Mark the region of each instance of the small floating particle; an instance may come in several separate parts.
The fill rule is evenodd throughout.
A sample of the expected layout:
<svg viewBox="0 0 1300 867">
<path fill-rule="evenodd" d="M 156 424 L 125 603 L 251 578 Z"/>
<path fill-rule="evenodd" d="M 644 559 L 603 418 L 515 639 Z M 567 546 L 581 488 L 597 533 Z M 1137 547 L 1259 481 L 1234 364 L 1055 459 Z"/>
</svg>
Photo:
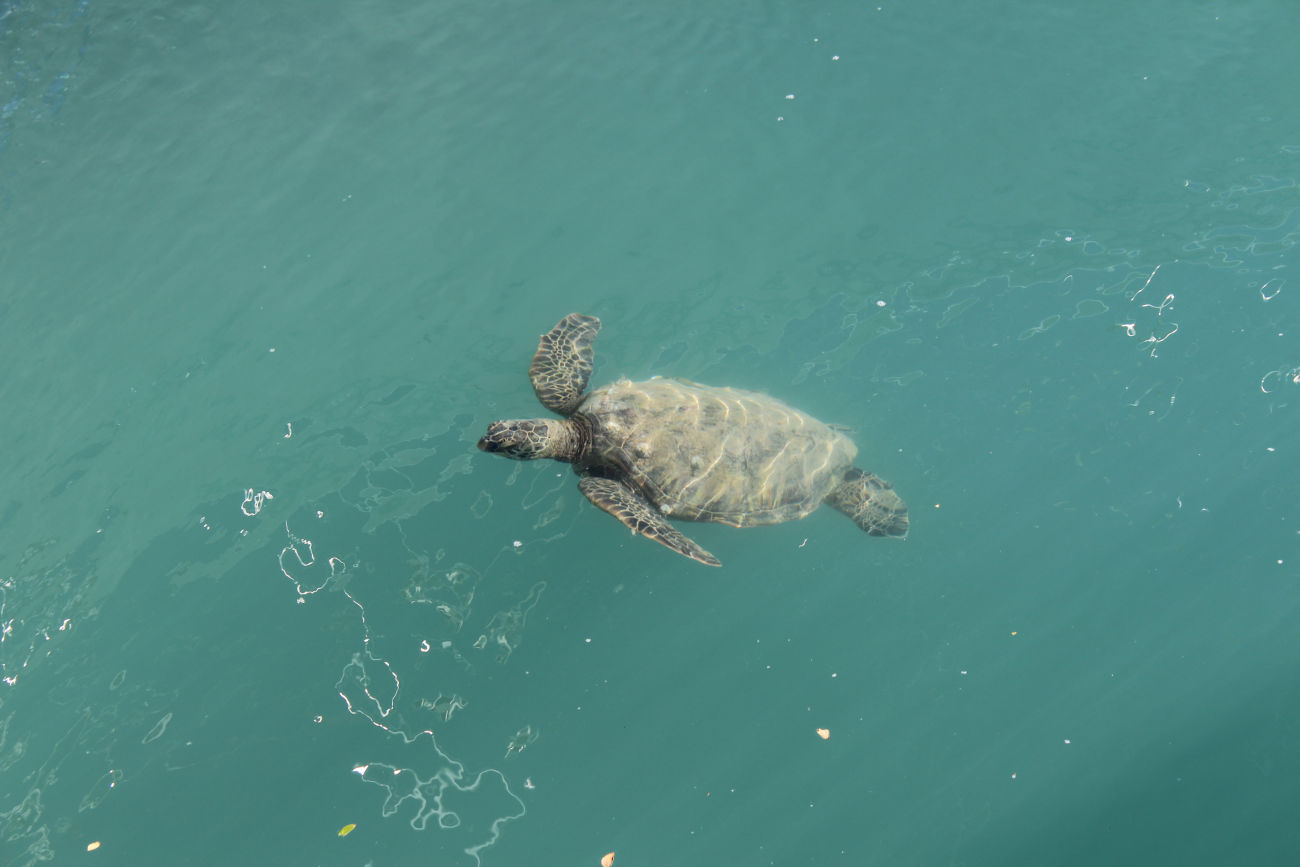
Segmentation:
<svg viewBox="0 0 1300 867">
<path fill-rule="evenodd" d="M 830 732 L 829 729 L 823 728 L 817 728 L 816 732 L 819 737 L 824 740 L 828 740 L 830 736 Z"/>
<path fill-rule="evenodd" d="M 338 837 L 344 837 L 351 833 L 356 827 L 356 823 L 348 823 L 338 830 Z"/>
<path fill-rule="evenodd" d="M 602 867 L 612 867 L 615 857 L 615 852 L 611 851 L 602 857 L 600 863 Z"/>
<path fill-rule="evenodd" d="M 101 845 L 100 841 L 93 841 L 86 846 L 86 851 L 92 852 L 98 849 Z"/>
</svg>

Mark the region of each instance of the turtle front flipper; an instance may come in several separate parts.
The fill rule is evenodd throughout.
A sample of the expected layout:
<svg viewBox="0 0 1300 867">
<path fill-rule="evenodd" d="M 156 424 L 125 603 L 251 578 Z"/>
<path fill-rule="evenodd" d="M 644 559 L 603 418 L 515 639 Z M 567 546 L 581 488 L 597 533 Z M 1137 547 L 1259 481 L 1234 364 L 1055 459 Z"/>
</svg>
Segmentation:
<svg viewBox="0 0 1300 867">
<path fill-rule="evenodd" d="M 600 320 L 595 317 L 574 313 L 565 317 L 549 332 L 541 337 L 529 370 L 530 380 L 541 403 L 551 410 L 566 416 L 570 415 L 579 404 L 593 369 L 593 355 L 592 344 L 601 327 Z"/>
<path fill-rule="evenodd" d="M 874 536 L 904 537 L 908 534 L 909 522 L 906 505 L 890 484 L 867 472 L 851 466 L 845 473 L 844 480 L 827 495 L 824 501 L 848 515 L 859 527 Z"/>
<path fill-rule="evenodd" d="M 669 548 L 678 553 L 707 565 L 722 566 L 718 559 L 681 533 L 641 495 L 629 486 L 615 480 L 592 476 L 580 479 L 579 486 L 582 493 L 595 505 L 617 518 L 635 534 L 640 534 Z"/>
</svg>

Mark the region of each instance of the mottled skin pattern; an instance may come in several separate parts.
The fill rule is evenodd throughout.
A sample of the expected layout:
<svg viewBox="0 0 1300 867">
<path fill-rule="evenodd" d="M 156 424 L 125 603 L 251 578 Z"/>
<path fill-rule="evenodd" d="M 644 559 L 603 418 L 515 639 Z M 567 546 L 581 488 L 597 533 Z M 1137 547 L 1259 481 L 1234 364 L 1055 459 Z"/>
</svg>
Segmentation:
<svg viewBox="0 0 1300 867">
<path fill-rule="evenodd" d="M 548 333 L 542 336 L 530 367 L 530 378 L 540 402 L 552 411 L 568 416 L 580 402 L 593 368 L 592 344 L 602 325 L 598 318 L 575 313 L 566 317 Z"/>
<path fill-rule="evenodd" d="M 681 380 L 660 379 L 635 383 L 623 380 L 592 392 L 577 410 L 591 422 L 590 448 L 580 467 L 629 482 L 664 514 L 677 519 L 718 522 L 737 527 L 779 523 L 801 518 L 813 511 L 840 481 L 858 451 L 846 436 L 769 396 L 730 388 L 705 386 Z"/>
<path fill-rule="evenodd" d="M 672 526 L 662 514 L 653 510 L 640 494 L 625 484 L 616 480 L 588 474 L 579 480 L 579 489 L 592 503 L 600 507 L 618 519 L 634 533 L 655 540 L 677 552 L 710 566 L 721 566 L 721 561 Z"/>
<path fill-rule="evenodd" d="M 568 418 L 494 421 L 478 444 L 480 450 L 522 460 L 546 458 L 572 463 L 581 477 L 579 488 L 588 499 L 632 530 L 700 563 L 720 567 L 720 561 L 674 527 L 668 518 L 726 523 L 737 527 L 802 519 L 823 502 L 841 510 L 870 535 L 904 537 L 908 530 L 907 506 L 886 481 L 851 465 L 858 449 L 846 436 L 773 398 L 758 393 L 702 385 L 682 380 L 619 381 L 583 397 L 593 366 L 592 344 L 601 326 L 597 318 L 572 313 L 541 338 L 529 372 L 537 396 L 544 406 Z"/>
<path fill-rule="evenodd" d="M 844 512 L 862 529 L 870 535 L 882 537 L 894 536 L 901 537 L 906 535 L 909 524 L 906 505 L 889 483 L 857 467 L 849 467 L 845 472 L 843 481 L 825 498 L 825 503 Z"/>
</svg>

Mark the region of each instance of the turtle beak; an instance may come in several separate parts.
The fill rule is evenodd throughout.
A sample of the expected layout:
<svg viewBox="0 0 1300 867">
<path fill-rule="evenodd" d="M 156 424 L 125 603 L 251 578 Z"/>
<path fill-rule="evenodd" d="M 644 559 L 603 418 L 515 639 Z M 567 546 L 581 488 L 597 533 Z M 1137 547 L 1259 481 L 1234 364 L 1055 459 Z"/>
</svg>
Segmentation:
<svg viewBox="0 0 1300 867">
<path fill-rule="evenodd" d="M 490 453 L 496 453 L 502 450 L 501 438 L 499 436 L 494 436 L 494 429 L 497 425 L 492 425 L 484 436 L 476 443 L 479 450 Z"/>
<path fill-rule="evenodd" d="M 481 451 L 515 457 L 521 442 L 524 438 L 516 425 L 506 422 L 499 421 L 491 424 L 483 437 L 478 441 L 477 446 Z"/>
</svg>

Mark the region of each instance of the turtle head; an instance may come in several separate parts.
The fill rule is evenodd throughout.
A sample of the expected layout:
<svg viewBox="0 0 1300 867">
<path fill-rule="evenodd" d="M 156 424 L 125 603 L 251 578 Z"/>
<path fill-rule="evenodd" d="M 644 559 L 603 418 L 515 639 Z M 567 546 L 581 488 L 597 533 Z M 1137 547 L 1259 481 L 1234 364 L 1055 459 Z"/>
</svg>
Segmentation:
<svg viewBox="0 0 1300 867">
<path fill-rule="evenodd" d="M 578 438 L 569 420 L 531 419 L 527 420 L 504 420 L 493 422 L 477 445 L 481 451 L 498 454 L 517 460 L 527 460 L 546 458 L 570 462 L 578 458 Z"/>
</svg>

